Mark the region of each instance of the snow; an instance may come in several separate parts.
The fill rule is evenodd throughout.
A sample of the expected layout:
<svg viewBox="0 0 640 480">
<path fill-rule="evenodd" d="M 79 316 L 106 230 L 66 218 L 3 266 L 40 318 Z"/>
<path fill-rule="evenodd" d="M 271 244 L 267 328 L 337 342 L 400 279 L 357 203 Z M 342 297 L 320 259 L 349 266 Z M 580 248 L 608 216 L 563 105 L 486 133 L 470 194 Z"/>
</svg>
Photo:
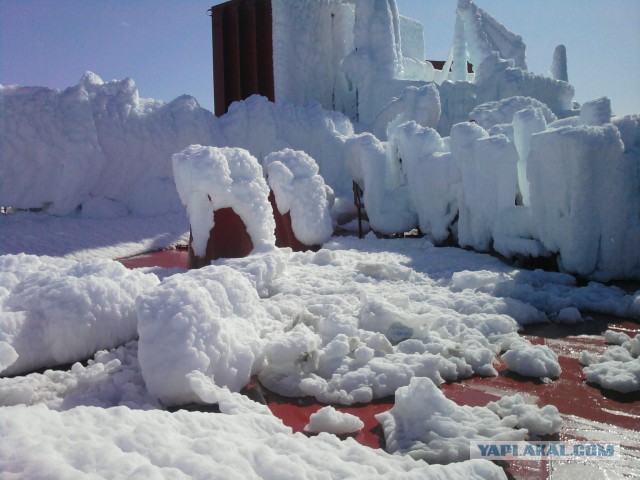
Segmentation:
<svg viewBox="0 0 640 480">
<path fill-rule="evenodd" d="M 43 367 L 69 363 L 86 358 L 99 349 L 112 348 L 132 339 L 137 335 L 137 317 L 135 311 L 135 301 L 138 296 L 158 283 L 156 275 L 127 270 L 121 263 L 105 260 L 97 260 L 85 262 L 20 254 L 0 256 L 0 263 L 3 274 L 0 286 L 0 341 L 2 356 L 2 375 L 20 374 Z"/>
<path fill-rule="evenodd" d="M 429 463 L 453 463 L 469 457 L 469 444 L 471 440 L 487 440 L 500 441 L 504 440 L 521 441 L 527 437 L 527 429 L 515 429 L 517 422 L 515 416 L 500 417 L 487 407 L 459 406 L 451 400 L 447 399 L 431 380 L 424 378 L 414 378 L 408 386 L 399 388 L 396 392 L 395 403 L 391 410 L 376 415 L 384 430 L 387 452 L 407 454 L 416 459 L 422 459 Z"/>
<path fill-rule="evenodd" d="M 457 406 L 437 386 L 475 376 L 495 376 L 499 355 L 511 372 L 548 381 L 563 374 L 552 346 L 535 345 L 517 333 L 526 324 L 551 321 L 571 325 L 595 312 L 640 319 L 640 294 L 576 278 L 602 281 L 640 278 L 640 116 L 613 117 L 607 97 L 574 106 L 563 48 L 556 50 L 549 78 L 526 71 L 524 42 L 470 0 L 459 0 L 453 52 L 442 72 L 423 62 L 423 26 L 400 16 L 395 0 L 345 2 L 273 0 L 276 104 L 256 95 L 235 104 L 219 119 L 185 95 L 169 103 L 141 98 L 132 79 L 105 81 L 88 71 L 77 85 L 61 91 L 37 87 L 0 86 L 3 101 L 0 187 L 0 466 L 11 477 L 145 477 L 298 478 L 402 476 L 408 478 L 506 478 L 501 468 L 487 461 L 466 462 L 471 439 L 515 440 L 558 433 L 562 421 L 554 407 L 529 404 L 522 396 L 505 397 L 484 407 Z M 238 393 L 252 378 L 281 396 L 310 397 L 327 404 L 353 405 L 395 395 L 395 407 L 379 416 L 390 455 L 332 435 L 359 431 L 363 423 L 328 406 L 313 415 L 307 428 L 318 436 L 295 434 L 263 406 Z M 219 259 L 197 271 L 154 268 L 129 271 L 112 259 L 186 243 L 192 229 L 194 253 L 203 255 L 216 209 L 232 207 L 245 222 L 255 248 L 246 258 Z M 603 338 L 612 345 L 600 355 L 585 351 L 579 356 L 588 382 L 620 392 L 637 392 L 640 382 L 640 337 L 608 331 Z M 418 227 L 427 237 L 394 239 L 331 237 L 335 222 L 353 220 L 352 184 L 362 187 L 368 224 L 376 234 L 401 234 Z M 270 189 L 279 213 L 290 212 L 295 235 L 304 243 L 323 246 L 315 253 L 276 249 Z M 515 258 L 557 255 L 561 272 L 526 271 L 474 251 L 434 246 L 447 242 Z M 221 414 L 163 410 L 184 404 L 217 405 Z M 474 64 L 475 74 L 466 74 L 467 58 Z"/>
<path fill-rule="evenodd" d="M 118 210 L 136 213 L 137 202 L 131 203 L 131 196 L 141 195 L 135 191 L 139 185 L 172 177 L 170 159 L 172 154 L 191 144 L 211 142 L 213 114 L 200 107 L 192 97 L 180 97 L 167 104 L 150 99 L 141 99 L 131 78 L 106 82 L 88 71 L 76 86 L 60 91 L 37 87 L 0 87 L 3 103 L 2 130 L 5 134 L 2 150 L 0 205 L 17 208 L 46 208 L 49 213 L 65 215 L 74 212 L 77 207 L 94 198 L 101 202 L 109 201 L 119 204 Z M 165 213 L 159 207 L 154 213 Z M 150 213 L 148 207 L 142 212 Z"/>
<path fill-rule="evenodd" d="M 501 468 L 484 461 L 472 461 L 445 468 L 394 456 L 361 446 L 352 440 L 341 442 L 334 436 L 323 434 L 310 439 L 301 434 L 292 435 L 291 430 L 274 417 L 257 413 L 216 414 L 182 411 L 177 412 L 132 410 L 125 407 L 106 409 L 91 407 L 79 407 L 69 411 L 57 412 L 42 406 L 30 407 L 16 406 L 3 408 L 0 412 L 0 431 L 3 437 L 0 453 L 4 472 L 11 478 L 41 478 L 50 477 L 79 478 L 89 475 L 105 478 L 160 477 L 185 478 L 261 478 L 265 479 L 346 477 L 353 478 L 369 478 L 400 475 L 404 478 L 449 478 L 498 479 L 505 478 Z"/>
<path fill-rule="evenodd" d="M 537 377 L 543 380 L 556 378 L 560 376 L 561 372 L 557 354 L 546 345 L 533 345 L 524 338 L 512 343 L 510 347 L 501 357 L 508 369 L 521 375 L 532 377 Z"/>
<path fill-rule="evenodd" d="M 490 402 L 485 406 L 502 418 L 514 415 L 517 417 L 517 422 L 516 427 L 527 429 L 529 434 L 539 436 L 556 434 L 560 431 L 563 421 L 556 407 L 552 405 L 546 405 L 540 408 L 535 405 L 526 403 L 522 395 L 516 394 L 517 395 L 503 397 L 499 400 L 495 402 Z"/>
<path fill-rule="evenodd" d="M 298 240 L 307 245 L 321 245 L 329 239 L 334 231 L 330 211 L 330 203 L 333 198 L 333 191 L 325 185 L 323 178 L 319 174 L 319 169 L 313 158 L 301 151 L 294 151 L 290 149 L 286 149 L 279 152 L 273 152 L 264 159 L 263 166 L 268 184 L 274 194 L 277 208 L 280 214 L 290 213 L 293 232 Z"/>
<path fill-rule="evenodd" d="M 304 428 L 305 431 L 314 433 L 325 432 L 337 435 L 356 432 L 360 430 L 364 427 L 364 423 L 357 416 L 340 412 L 331 406 L 327 406 L 322 408 L 310 416 L 310 421 Z"/>
<path fill-rule="evenodd" d="M 588 381 L 604 388 L 624 393 L 634 392 L 640 390 L 640 333 L 633 338 L 623 332 L 607 330 L 604 335 L 605 342 L 614 345 L 608 347 L 602 355 L 596 355 L 587 351 L 581 352 L 579 359 L 581 364 L 585 365 L 583 370 Z"/>
<path fill-rule="evenodd" d="M 188 213 L 193 238 L 192 245 L 195 256 L 205 257 L 209 233 L 214 226 L 214 211 L 225 208 L 232 208 L 242 219 L 251 238 L 254 248 L 263 244 L 275 244 L 275 223 L 271 206 L 268 199 L 269 189 L 263 177 L 261 165 L 248 151 L 238 148 L 221 148 L 193 145 L 172 156 L 176 185 L 180 198 Z"/>
<path fill-rule="evenodd" d="M 140 366 L 150 393 L 165 405 L 175 405 L 198 402 L 198 399 L 186 376 L 193 371 L 201 372 L 221 386 L 225 386 L 234 391 L 238 391 L 248 383 L 260 360 L 260 330 L 269 327 L 266 312 L 260 307 L 258 294 L 249 281 L 241 274 L 227 267 L 214 268 L 209 267 L 165 279 L 157 288 L 145 295 L 139 296 L 137 300 Z"/>
</svg>

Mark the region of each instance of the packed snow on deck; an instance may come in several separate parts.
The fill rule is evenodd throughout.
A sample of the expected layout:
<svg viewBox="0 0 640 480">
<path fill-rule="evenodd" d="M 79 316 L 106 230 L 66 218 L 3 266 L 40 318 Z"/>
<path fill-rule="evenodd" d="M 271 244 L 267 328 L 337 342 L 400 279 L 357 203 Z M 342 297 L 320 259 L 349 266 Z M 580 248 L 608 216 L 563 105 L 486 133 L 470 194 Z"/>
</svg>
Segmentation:
<svg viewBox="0 0 640 480">
<path fill-rule="evenodd" d="M 399 15 L 395 1 L 318 2 L 274 0 L 274 64 L 278 104 L 256 96 L 235 104 L 219 119 L 185 95 L 169 103 L 140 98 L 132 79 L 104 82 L 92 72 L 64 92 L 37 87 L 0 86 L 3 103 L 0 178 L 0 435 L 0 466 L 16 476 L 188 477 L 259 478 L 383 477 L 391 474 L 409 478 L 505 478 L 501 468 L 486 461 L 467 462 L 469 439 L 521 439 L 553 434 L 561 427 L 556 407 L 530 404 L 517 395 L 480 407 L 461 407 L 446 399 L 437 385 L 474 376 L 494 376 L 498 357 L 513 372 L 550 382 L 563 375 L 555 352 L 518 336 L 520 326 L 537 322 L 579 323 L 592 311 L 640 319 L 640 295 L 594 282 L 581 286 L 573 275 L 598 280 L 640 277 L 640 121 L 638 115 L 615 117 L 606 97 L 577 106 L 567 79 L 566 50 L 556 48 L 549 78 L 526 71 L 524 42 L 469 0 L 459 0 L 452 54 L 442 72 L 422 60 L 421 27 Z M 388 452 L 372 450 L 323 432 L 312 438 L 293 433 L 262 406 L 237 393 L 255 376 L 270 390 L 292 397 L 309 396 L 337 407 L 395 395 L 395 407 L 381 416 Z M 129 271 L 111 259 L 182 243 L 194 232 L 194 248 L 201 252 L 216 208 L 236 208 L 256 242 L 250 257 L 221 260 L 196 271 L 151 268 Z M 580 354 L 588 381 L 620 392 L 638 391 L 638 339 L 608 333 L 609 348 L 602 355 Z M 370 227 L 380 234 L 400 233 L 419 227 L 426 237 L 390 240 L 329 236 L 332 228 L 354 219 L 352 181 L 361 187 Z M 325 244 L 317 253 L 275 248 L 270 187 L 280 213 L 289 210 L 299 240 Z M 451 238 L 461 246 L 517 258 L 557 255 L 561 273 L 515 269 L 488 255 L 455 248 L 435 247 Z M 311 418 L 307 431 L 352 432 L 362 427 L 358 421 L 328 407 Z M 222 413 L 166 412 L 167 406 L 217 403 Z M 466 60 L 474 64 L 475 74 L 466 73 Z M 71 362 L 71 368 L 46 369 Z"/>
</svg>

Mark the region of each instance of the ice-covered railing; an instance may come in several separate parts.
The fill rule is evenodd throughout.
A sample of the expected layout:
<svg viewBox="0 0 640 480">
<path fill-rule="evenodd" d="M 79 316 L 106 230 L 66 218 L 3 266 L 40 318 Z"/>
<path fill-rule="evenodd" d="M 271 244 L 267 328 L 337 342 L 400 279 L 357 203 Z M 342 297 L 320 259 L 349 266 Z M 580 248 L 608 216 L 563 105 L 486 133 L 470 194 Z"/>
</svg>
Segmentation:
<svg viewBox="0 0 640 480">
<path fill-rule="evenodd" d="M 535 257 L 558 253 L 561 268 L 574 274 L 603 281 L 615 278 L 640 278 L 640 115 L 612 118 L 609 101 L 605 98 L 585 103 L 580 116 L 555 121 L 549 111 L 530 99 L 515 98 L 485 105 L 476 110 L 482 123 L 464 122 L 453 126 L 450 138 L 441 138 L 436 131 L 411 122 L 401 125 L 392 132 L 387 150 L 390 160 L 395 159 L 406 173 L 413 206 L 418 215 L 420 229 L 439 242 L 452 235 L 460 245 L 483 251 L 494 250 L 508 257 L 520 256 Z M 508 123 L 492 124 L 497 119 Z"/>
</svg>

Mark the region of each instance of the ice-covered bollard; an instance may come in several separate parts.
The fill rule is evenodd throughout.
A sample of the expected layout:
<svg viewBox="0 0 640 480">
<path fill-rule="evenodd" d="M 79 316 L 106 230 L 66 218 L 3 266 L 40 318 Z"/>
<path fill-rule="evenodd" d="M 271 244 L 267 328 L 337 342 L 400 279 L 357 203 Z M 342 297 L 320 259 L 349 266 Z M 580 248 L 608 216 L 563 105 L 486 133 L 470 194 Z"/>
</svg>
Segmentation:
<svg viewBox="0 0 640 480">
<path fill-rule="evenodd" d="M 190 253 L 189 268 L 200 268 L 216 258 L 246 256 L 257 246 L 264 243 L 275 244 L 275 224 L 269 198 L 269 189 L 263 177 L 261 165 L 248 151 L 238 148 L 221 148 L 193 145 L 172 156 L 175 181 L 181 201 L 186 208 L 191 227 Z"/>
<path fill-rule="evenodd" d="M 271 198 L 276 227 L 276 245 L 280 247 L 289 247 L 297 251 L 316 249 L 330 238 L 333 232 L 333 225 L 330 213 L 332 192 L 319 174 L 319 169 L 315 161 L 304 152 L 287 149 L 269 154 L 263 161 L 264 172 L 272 192 Z"/>
</svg>

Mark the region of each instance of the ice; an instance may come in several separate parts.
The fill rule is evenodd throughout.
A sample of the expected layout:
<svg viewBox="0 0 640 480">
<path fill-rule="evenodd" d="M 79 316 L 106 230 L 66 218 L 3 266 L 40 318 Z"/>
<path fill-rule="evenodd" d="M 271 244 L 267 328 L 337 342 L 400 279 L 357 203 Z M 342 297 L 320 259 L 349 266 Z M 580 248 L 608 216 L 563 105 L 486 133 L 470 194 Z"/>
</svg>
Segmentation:
<svg viewBox="0 0 640 480">
<path fill-rule="evenodd" d="M 515 117 L 517 113 L 528 108 L 532 107 L 539 110 L 538 115 L 542 114 L 542 116 L 546 122 L 541 130 L 545 130 L 546 124 L 557 120 L 557 116 L 542 102 L 531 97 L 515 96 L 496 101 L 487 102 L 477 106 L 468 114 L 470 119 L 472 119 L 486 130 L 500 124 L 508 124 L 515 123 Z"/>
<path fill-rule="evenodd" d="M 530 434 L 539 436 L 546 435 L 552 435 L 559 432 L 563 423 L 557 408 L 552 405 L 546 405 L 540 408 L 535 405 L 526 403 L 522 395 L 516 393 L 516 395 L 504 397 L 495 402 L 490 402 L 485 406 L 502 418 L 514 415 L 517 417 L 517 427 L 527 429 Z"/>
<path fill-rule="evenodd" d="M 0 409 L 0 429 L 3 437 L 0 452 L 4 470 L 22 477 L 35 478 L 56 477 L 73 478 L 90 475 L 106 478 L 158 477 L 187 478 L 262 478 L 267 479 L 344 477 L 365 479 L 400 475 L 408 479 L 440 478 L 501 479 L 506 478 L 501 468 L 487 461 L 471 461 L 446 467 L 429 465 L 362 446 L 351 440 L 342 442 L 334 436 L 325 433 L 310 439 L 301 434 L 292 435 L 291 430 L 273 416 L 254 413 L 216 414 L 182 411 L 176 412 L 131 410 L 125 407 L 106 409 L 83 407 L 64 412 L 57 412 L 42 406 L 31 407 L 17 406 Z"/>
<path fill-rule="evenodd" d="M 304 0 L 276 0 L 272 2 L 273 22 L 273 58 L 275 95 L 276 99 L 302 105 L 316 101 L 328 110 L 338 110 L 355 118 L 356 93 L 349 85 L 346 77 L 340 68 L 341 60 L 353 50 L 353 27 L 355 19 L 354 5 L 348 3 L 328 1 L 319 2 Z"/>
<path fill-rule="evenodd" d="M 363 199 L 371 228 L 383 234 L 403 233 L 415 227 L 417 223 L 417 216 L 411 207 L 409 196 L 409 192 L 398 163 L 388 159 L 383 144 L 374 136 L 370 134 L 363 134 L 349 139 L 345 147 L 346 166 L 354 180 L 363 190 Z"/>
<path fill-rule="evenodd" d="M 264 243 L 275 245 L 275 223 L 271 206 L 268 199 L 269 189 L 263 177 L 261 165 L 248 151 L 238 148 L 221 148 L 193 145 L 173 156 L 174 174 L 180 199 L 187 210 L 193 235 L 192 247 L 195 255 L 204 258 L 210 230 L 214 227 L 214 211 L 224 208 L 232 208 L 242 219 L 255 247 Z"/>
<path fill-rule="evenodd" d="M 565 45 L 557 45 L 554 51 L 552 62 L 549 71 L 552 78 L 563 81 L 568 82 L 567 59 L 567 54 Z"/>
<path fill-rule="evenodd" d="M 37 87 L 0 87 L 3 100 L 3 130 L 6 134 L 2 149 L 1 192 L 0 205 L 22 208 L 45 208 L 50 214 L 70 214 L 91 198 L 116 201 L 135 211 L 135 205 L 129 205 L 132 193 L 139 184 L 156 177 L 171 177 L 170 159 L 172 154 L 191 144 L 211 142 L 214 129 L 213 115 L 200 107 L 192 97 L 182 96 L 167 104 L 156 100 L 140 98 L 134 82 L 129 77 L 119 81 L 104 82 L 96 75 L 88 71 L 77 85 L 61 91 Z M 125 214 L 123 207 L 106 215 Z M 159 204 L 153 214 L 164 213 Z M 102 208 L 99 213 L 104 215 L 106 211 Z"/>
<path fill-rule="evenodd" d="M 335 478 L 505 478 L 501 468 L 488 462 L 463 462 L 443 469 L 408 457 L 444 463 L 467 459 L 469 439 L 515 440 L 558 433 L 561 421 L 555 407 L 530 405 L 522 396 L 506 397 L 485 407 L 461 407 L 446 399 L 436 385 L 476 376 L 494 376 L 499 354 L 510 371 L 546 380 L 562 374 L 555 351 L 518 335 L 521 325 L 551 321 L 574 325 L 593 311 L 639 319 L 640 294 L 583 280 L 637 279 L 640 271 L 640 116 L 614 117 L 607 97 L 575 105 L 563 48 L 556 49 L 550 78 L 527 72 L 523 40 L 468 0 L 459 0 L 454 45 L 443 72 L 424 62 L 423 26 L 400 16 L 395 0 L 321 1 L 273 0 L 275 104 L 258 95 L 233 104 L 225 116 L 216 119 L 187 95 L 168 103 L 141 98 L 132 79 L 104 81 L 90 72 L 68 90 L 0 86 L 4 106 L 0 201 L 0 254 L 24 252 L 72 257 L 0 256 L 0 321 L 0 463 L 16 476 L 189 477 Z M 391 455 L 322 433 L 312 438 L 294 433 L 262 406 L 237 393 L 253 379 L 280 394 L 344 406 L 396 395 L 396 407 L 380 416 Z M 187 205 L 196 251 L 202 253 L 216 209 L 231 206 L 243 218 L 256 247 L 247 258 L 218 260 L 200 270 L 161 269 L 129 271 L 110 259 L 186 242 L 189 228 L 181 202 Z M 585 351 L 580 356 L 588 382 L 622 392 L 638 391 L 640 338 L 607 331 L 605 341 L 615 343 L 599 356 Z M 369 225 L 378 234 L 403 233 L 417 226 L 428 238 L 382 240 L 372 233 L 365 238 L 331 237 L 332 221 L 353 216 L 352 181 L 361 186 Z M 294 231 L 302 242 L 324 245 L 317 253 L 275 248 L 267 177 L 280 212 L 290 212 Z M 558 255 L 561 273 L 522 270 L 470 251 L 433 246 L 447 241 L 516 258 Z M 351 434 L 363 423 L 328 406 L 312 416 L 307 430 Z M 160 410 L 189 403 L 216 405 L 221 414 Z M 22 375 L 28 371 L 74 362 L 70 367 Z M 466 74 L 466 60 L 473 62 L 475 74 Z"/>
<path fill-rule="evenodd" d="M 511 32 L 490 15 L 476 5 L 470 0 L 458 0 L 456 14 L 463 24 L 464 38 L 470 62 L 474 65 L 478 66 L 495 52 L 499 54 L 500 58 L 512 60 L 515 67 L 527 71 L 525 56 L 526 47 L 521 37 Z M 460 43 L 461 37 L 455 36 L 456 40 Z"/>
<path fill-rule="evenodd" d="M 508 369 L 523 376 L 536 377 L 543 379 L 551 379 L 559 377 L 562 370 L 558 362 L 558 355 L 546 345 L 533 345 L 525 339 L 521 339 L 513 343 L 510 347 L 501 357 Z"/>
<path fill-rule="evenodd" d="M 583 369 L 586 376 L 587 382 L 591 382 L 597 384 L 605 389 L 613 390 L 624 393 L 636 392 L 640 390 L 640 359 L 637 358 L 629 361 L 619 361 L 613 360 L 590 364 Z"/>
<path fill-rule="evenodd" d="M 304 428 L 305 431 L 314 433 L 325 432 L 339 435 L 356 432 L 360 430 L 364 427 L 364 422 L 354 415 L 340 412 L 331 406 L 326 406 L 311 415 L 309 423 Z"/>
<path fill-rule="evenodd" d="M 602 97 L 591 101 L 583 103 L 579 116 L 579 124 L 589 126 L 601 126 L 611 122 L 612 115 L 610 101 L 607 97 Z"/>
<path fill-rule="evenodd" d="M 20 254 L 0 257 L 0 269 L 3 273 L 0 291 L 0 341 L 2 345 L 3 375 L 12 375 L 32 371 L 42 367 L 59 365 L 87 359 L 100 349 L 113 348 L 137 336 L 135 302 L 137 296 L 154 287 L 159 281 L 155 275 L 128 270 L 118 262 L 106 260 L 97 260 L 84 262 Z"/>
<path fill-rule="evenodd" d="M 396 391 L 395 403 L 393 409 L 375 416 L 384 428 L 387 452 L 407 454 L 416 459 L 422 459 L 429 463 L 445 464 L 469 459 L 469 444 L 471 440 L 525 440 L 528 431 L 524 429 L 515 429 L 517 422 L 515 415 L 501 418 L 487 407 L 478 407 L 460 406 L 448 399 L 444 395 L 432 381 L 426 378 L 413 378 L 408 386 L 400 388 Z"/>
<path fill-rule="evenodd" d="M 276 103 L 269 102 L 266 98 L 254 95 L 240 102 L 234 102 L 227 113 L 218 120 L 220 131 L 213 144 L 220 147 L 238 147 L 246 149 L 261 162 L 270 153 L 288 148 L 305 152 L 314 159 L 324 180 L 334 191 L 337 197 L 345 197 L 352 198 L 351 179 L 345 168 L 344 159 L 344 145 L 347 138 L 353 136 L 354 128 L 350 120 L 341 113 L 324 110 L 319 104 L 315 103 L 299 106 L 283 100 Z"/>
<path fill-rule="evenodd" d="M 319 174 L 318 166 L 312 158 L 304 152 L 286 149 L 279 152 L 270 153 L 264 160 L 263 165 L 268 184 L 274 194 L 277 207 L 280 214 L 290 213 L 293 232 L 298 240 L 307 245 L 319 245 L 327 241 L 334 231 L 330 211 L 332 196 L 333 192 L 325 184 L 323 179 Z"/>
<path fill-rule="evenodd" d="M 638 191 L 638 175 L 634 173 L 631 156 L 623 155 L 624 149 L 618 130 L 611 123 L 600 126 L 569 126 L 546 130 L 531 137 L 530 151 L 527 162 L 527 176 L 529 181 L 533 214 L 538 238 L 547 249 L 560 252 L 562 268 L 573 273 L 601 280 L 606 280 L 617 277 L 633 277 L 638 268 L 640 251 L 636 248 L 633 233 L 638 223 L 638 206 L 634 199 Z"/>
<path fill-rule="evenodd" d="M 602 355 L 596 355 L 587 351 L 580 352 L 580 363 L 586 366 L 583 370 L 589 382 L 595 383 L 603 388 L 625 393 L 634 392 L 640 390 L 640 333 L 633 338 L 623 332 L 607 330 L 604 335 L 605 342 L 615 346 L 609 346 Z"/>
<path fill-rule="evenodd" d="M 388 103 L 377 115 L 372 124 L 372 131 L 380 140 L 387 140 L 390 132 L 400 125 L 409 121 L 413 121 L 424 127 L 435 127 L 438 123 L 440 119 L 441 109 L 439 93 L 438 90 L 434 84 L 428 84 L 421 87 L 410 86 L 404 89 L 399 97 Z"/>
<path fill-rule="evenodd" d="M 555 116 L 545 115 L 544 109 L 537 106 L 531 106 L 516 112 L 513 116 L 514 141 L 518 154 L 518 186 L 522 199 L 521 201 L 523 206 L 531 206 L 529 186 L 529 181 L 527 175 L 527 165 L 530 148 L 530 140 L 532 135 L 545 130 L 548 122 L 550 123 L 556 120 Z"/>
<path fill-rule="evenodd" d="M 458 212 L 457 203 L 457 186 L 460 182 L 460 173 L 444 141 L 434 129 L 421 127 L 413 121 L 401 125 L 394 130 L 387 144 L 387 150 L 392 158 L 402 165 L 402 170 L 406 175 L 413 205 L 417 212 L 420 230 L 431 237 L 437 242 L 442 242 L 449 237 L 451 225 Z"/>
<path fill-rule="evenodd" d="M 247 278 L 240 273 L 225 266 L 212 266 L 167 278 L 155 289 L 137 299 L 139 343 L 139 357 L 142 373 L 150 393 L 166 405 L 171 405 L 198 402 L 198 397 L 191 386 L 187 377 L 192 371 L 202 372 L 219 386 L 226 386 L 232 391 L 238 391 L 248 383 L 251 376 L 257 369 L 261 360 L 261 330 L 273 322 L 260 304 L 258 294 Z"/>
</svg>

